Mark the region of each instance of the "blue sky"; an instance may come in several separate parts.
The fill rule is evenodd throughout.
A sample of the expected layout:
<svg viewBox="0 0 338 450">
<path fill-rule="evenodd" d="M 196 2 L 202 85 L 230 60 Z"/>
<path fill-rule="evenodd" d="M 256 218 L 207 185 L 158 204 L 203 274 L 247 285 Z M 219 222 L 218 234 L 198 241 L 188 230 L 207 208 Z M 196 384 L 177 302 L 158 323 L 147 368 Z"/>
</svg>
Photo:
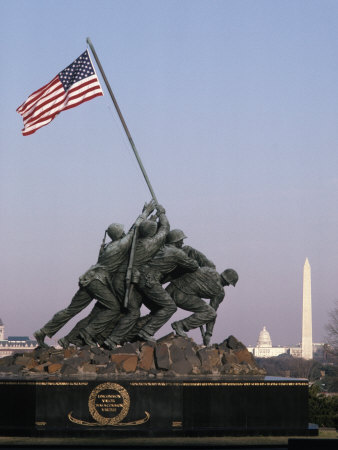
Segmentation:
<svg viewBox="0 0 338 450">
<path fill-rule="evenodd" d="M 49 81 L 85 50 L 87 36 L 91 37 L 160 202 L 165 206 L 172 228 L 182 228 L 188 236 L 186 243 L 199 249 L 215 262 L 219 271 L 232 266 L 239 272 L 240 280 L 236 288 L 227 289 L 227 300 L 221 305 L 215 329 L 214 342 L 221 341 L 231 333 L 247 344 L 254 344 L 263 325 L 269 330 L 274 344 L 295 344 L 301 341 L 302 272 L 306 256 L 312 269 L 313 328 L 315 341 L 323 341 L 329 311 L 338 297 L 337 267 L 338 191 L 337 121 L 338 111 L 337 2 L 328 0 L 286 1 L 147 0 L 131 1 L 23 1 L 13 0 L 0 2 L 2 72 L 0 180 L 1 317 L 6 327 L 6 334 L 30 335 L 60 309 L 68 304 L 76 290 L 78 277 L 95 261 L 104 230 L 109 223 L 116 221 L 130 225 L 150 195 L 117 117 L 106 89 L 104 96 L 65 112 L 32 136 L 21 136 L 22 121 L 15 109 L 34 91 Z M 167 324 L 158 335 L 171 331 Z M 65 327 L 56 337 L 62 336 L 69 328 Z M 191 335 L 198 341 L 198 332 Z M 180 311 L 175 318 L 186 315 Z"/>
</svg>

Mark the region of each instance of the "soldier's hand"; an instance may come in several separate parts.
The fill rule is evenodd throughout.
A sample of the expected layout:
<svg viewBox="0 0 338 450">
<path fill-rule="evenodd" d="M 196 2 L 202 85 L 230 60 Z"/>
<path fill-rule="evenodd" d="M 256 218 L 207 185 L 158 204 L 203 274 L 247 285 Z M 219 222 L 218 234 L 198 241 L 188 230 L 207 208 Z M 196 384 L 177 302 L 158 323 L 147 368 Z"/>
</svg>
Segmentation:
<svg viewBox="0 0 338 450">
<path fill-rule="evenodd" d="M 161 205 L 157 205 L 156 207 L 158 215 L 163 214 L 167 213 L 166 212 L 163 206 Z"/>
<path fill-rule="evenodd" d="M 155 204 L 154 200 L 152 200 L 148 203 L 145 203 L 144 208 L 143 206 L 143 211 L 141 212 L 146 213 L 147 213 L 147 216 L 153 212 L 155 208 Z"/>
</svg>

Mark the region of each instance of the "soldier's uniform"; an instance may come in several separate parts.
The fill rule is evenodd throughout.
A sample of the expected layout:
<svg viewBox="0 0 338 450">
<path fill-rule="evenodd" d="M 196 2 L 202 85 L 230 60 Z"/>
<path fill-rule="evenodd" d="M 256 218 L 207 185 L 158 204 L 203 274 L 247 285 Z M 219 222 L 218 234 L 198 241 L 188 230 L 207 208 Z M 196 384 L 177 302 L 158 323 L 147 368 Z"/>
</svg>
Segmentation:
<svg viewBox="0 0 338 450">
<path fill-rule="evenodd" d="M 111 332 L 113 328 L 116 324 L 120 318 L 122 314 L 121 309 L 119 315 L 115 315 L 114 312 L 108 309 L 98 302 L 96 302 L 90 314 L 83 319 L 78 322 L 74 327 L 66 336 L 59 340 L 60 345 L 67 347 L 70 343 L 79 346 L 84 345 L 85 341 L 81 335 L 85 334 L 85 337 L 90 339 L 91 341 L 102 345 L 105 339 Z M 100 321 L 96 321 L 96 325 L 95 329 L 96 333 L 95 336 L 87 332 L 87 328 L 89 327 L 90 323 L 97 319 L 98 314 L 102 313 L 106 314 L 109 313 L 110 321 L 107 326 L 106 321 L 100 326 Z"/>
<path fill-rule="evenodd" d="M 102 311 L 97 314 L 86 328 L 86 331 L 93 336 L 101 336 L 106 334 L 107 327 L 113 328 L 113 332 L 108 339 L 115 343 L 120 343 L 124 337 L 134 326 L 140 315 L 140 309 L 142 302 L 141 294 L 134 288 L 129 296 L 128 311 L 120 317 L 116 325 L 112 323 L 114 316 L 111 311 Z M 158 251 L 163 245 L 170 228 L 169 223 L 164 213 L 159 214 L 159 226 L 155 235 L 150 237 L 145 237 L 137 239 L 134 257 L 133 268 L 134 275 L 139 268 L 148 262 Z M 125 283 L 126 273 L 129 261 L 129 256 L 127 256 L 112 277 L 112 283 L 114 291 L 122 306 L 125 294 Z"/>
<path fill-rule="evenodd" d="M 172 281 L 166 289 L 173 299 L 178 307 L 188 311 L 195 312 L 192 315 L 175 323 L 180 323 L 185 331 L 189 331 L 202 325 L 206 324 L 207 331 L 211 335 L 217 314 L 216 313 L 217 308 L 224 298 L 225 294 L 222 282 L 221 277 L 216 270 L 210 267 L 200 267 L 195 272 L 186 274 Z M 203 299 L 210 299 L 210 305 L 208 305 Z"/>
<path fill-rule="evenodd" d="M 198 265 L 201 267 L 209 267 L 215 269 L 216 267 L 214 263 L 210 260 L 201 252 L 190 246 L 186 245 L 182 247 L 182 250 L 191 258 L 197 261 Z"/>
<path fill-rule="evenodd" d="M 141 330 L 147 333 L 148 335 L 153 336 L 156 332 L 175 312 L 177 308 L 173 300 L 168 292 L 162 286 L 166 276 L 171 273 L 177 270 L 184 272 L 194 272 L 198 267 L 198 263 L 192 259 L 188 257 L 184 251 L 172 245 L 166 245 L 159 250 L 151 261 L 146 265 L 140 268 L 141 275 L 137 288 L 145 298 L 145 304 L 148 300 L 156 308 L 152 309 L 150 319 Z"/>
<path fill-rule="evenodd" d="M 133 226 L 125 236 L 106 245 L 104 249 L 100 253 L 97 263 L 93 266 L 79 278 L 79 289 L 72 299 L 70 305 L 66 308 L 56 313 L 41 329 L 36 332 L 37 336 L 45 335 L 51 337 L 58 331 L 73 317 L 89 305 L 92 300 L 95 299 L 111 312 L 112 317 L 119 317 L 121 308 L 120 304 L 112 289 L 111 281 L 112 275 L 124 260 L 131 246 L 135 226 L 140 224 L 146 218 L 148 213 L 143 213 L 138 218 Z"/>
</svg>

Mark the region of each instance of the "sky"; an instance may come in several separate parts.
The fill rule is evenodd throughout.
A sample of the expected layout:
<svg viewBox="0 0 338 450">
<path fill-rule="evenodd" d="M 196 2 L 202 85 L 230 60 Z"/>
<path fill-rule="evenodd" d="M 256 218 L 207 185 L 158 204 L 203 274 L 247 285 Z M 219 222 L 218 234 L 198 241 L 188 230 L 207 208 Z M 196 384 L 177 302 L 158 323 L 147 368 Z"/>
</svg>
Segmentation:
<svg viewBox="0 0 338 450">
<path fill-rule="evenodd" d="M 165 208 L 172 228 L 181 228 L 188 237 L 185 243 L 200 250 L 215 262 L 218 271 L 233 267 L 239 274 L 238 286 L 226 288 L 226 298 L 219 309 L 212 342 L 221 342 L 231 334 L 247 345 L 256 343 L 260 330 L 266 325 L 274 345 L 296 345 L 301 341 L 302 283 L 304 261 L 309 258 L 312 274 L 313 341 L 323 342 L 330 311 L 338 297 L 338 154 L 337 150 L 338 134 L 338 3 L 333 0 L 120 0 L 59 0 L 40 1 L 3 0 L 0 4 L 1 43 L 0 198 L 0 317 L 4 323 L 6 335 L 31 335 L 58 311 L 68 305 L 77 289 L 78 278 L 95 262 L 105 229 L 111 222 L 121 222 L 128 228 L 136 218 L 150 194 L 99 73 L 105 95 L 60 114 L 54 121 L 31 136 L 21 136 L 22 120 L 16 109 L 33 92 L 48 82 L 86 49 L 86 37 L 90 37 L 111 85 L 159 201 Z M 62 337 L 90 310 L 86 309 L 55 335 L 55 339 Z M 158 338 L 172 330 L 169 322 L 156 334 Z M 188 312 L 178 311 L 172 321 L 187 316 Z M 196 330 L 189 334 L 200 344 L 200 333 Z"/>
</svg>

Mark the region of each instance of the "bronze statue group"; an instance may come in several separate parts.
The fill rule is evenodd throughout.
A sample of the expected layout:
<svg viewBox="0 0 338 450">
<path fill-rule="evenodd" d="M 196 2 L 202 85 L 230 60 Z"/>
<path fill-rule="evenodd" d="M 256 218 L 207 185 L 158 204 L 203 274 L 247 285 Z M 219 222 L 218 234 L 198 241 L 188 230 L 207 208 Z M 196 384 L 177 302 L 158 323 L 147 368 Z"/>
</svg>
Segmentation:
<svg viewBox="0 0 338 450">
<path fill-rule="evenodd" d="M 178 336 L 186 337 L 187 331 L 200 327 L 204 345 L 209 345 L 216 318 L 216 312 L 225 295 L 224 287 L 231 285 L 235 286 L 238 280 L 238 275 L 234 269 L 226 269 L 220 275 L 216 270 L 215 265 L 199 251 L 189 246 L 184 246 L 183 241 L 186 237 L 182 230 L 171 229 L 163 207 L 152 202 L 145 205 L 142 212 L 126 235 L 122 224 L 112 223 L 105 232 L 111 240 L 108 244 L 102 243 L 97 263 L 89 268 L 79 279 L 79 288 L 68 307 L 58 312 L 40 329 L 33 333 L 40 347 L 46 347 L 45 336 L 52 337 L 71 319 L 96 299 L 95 305 L 89 315 L 77 323 L 68 335 L 57 341 L 65 349 L 71 344 L 76 346 L 97 345 L 108 349 L 112 349 L 127 342 L 138 340 L 145 341 L 155 341 L 154 335 L 172 316 L 178 308 L 194 313 L 184 319 L 170 324 Z M 149 314 L 141 317 L 139 312 L 143 303 L 149 310 Z M 204 299 L 210 299 L 209 305 Z"/>
</svg>

